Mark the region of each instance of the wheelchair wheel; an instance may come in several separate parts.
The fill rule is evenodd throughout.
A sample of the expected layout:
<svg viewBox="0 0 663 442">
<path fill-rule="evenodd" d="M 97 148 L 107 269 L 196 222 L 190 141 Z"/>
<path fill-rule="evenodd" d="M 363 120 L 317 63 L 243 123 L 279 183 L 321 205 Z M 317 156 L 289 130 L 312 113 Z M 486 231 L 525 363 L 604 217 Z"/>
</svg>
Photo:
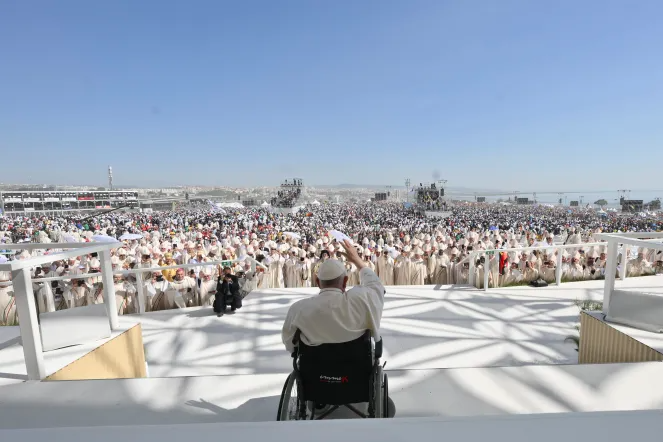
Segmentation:
<svg viewBox="0 0 663 442">
<path fill-rule="evenodd" d="M 377 365 L 373 372 L 369 408 L 369 413 L 368 417 L 373 418 L 379 418 L 383 417 L 383 407 L 384 403 L 383 396 L 383 377 L 382 366 Z"/>
<path fill-rule="evenodd" d="M 283 388 L 279 403 L 277 417 L 277 421 L 298 420 L 306 420 L 310 413 L 307 408 L 306 403 L 303 399 L 303 384 L 298 373 L 293 371 L 287 378 Z"/>
<path fill-rule="evenodd" d="M 388 377 L 386 373 L 383 374 L 382 399 L 382 417 L 386 418 L 390 417 L 389 414 L 389 406 L 388 383 Z"/>
</svg>

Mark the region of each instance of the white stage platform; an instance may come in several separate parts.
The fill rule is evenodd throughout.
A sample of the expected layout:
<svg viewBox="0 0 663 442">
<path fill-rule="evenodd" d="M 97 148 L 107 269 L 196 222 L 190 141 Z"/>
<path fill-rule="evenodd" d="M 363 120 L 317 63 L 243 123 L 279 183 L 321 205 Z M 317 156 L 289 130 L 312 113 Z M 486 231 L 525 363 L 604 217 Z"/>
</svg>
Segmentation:
<svg viewBox="0 0 663 442">
<path fill-rule="evenodd" d="M 565 342 L 566 337 L 577 333 L 575 326 L 579 321 L 579 311 L 574 301 L 588 299 L 601 300 L 603 295 L 603 281 L 589 281 L 542 288 L 518 287 L 492 290 L 485 292 L 464 286 L 388 286 L 381 328 L 384 344 L 384 357 L 388 369 L 417 369 L 527 365 L 532 364 L 577 364 L 577 352 L 572 344 Z M 244 301 L 244 307 L 235 314 L 217 318 L 210 309 L 186 309 L 151 313 L 141 317 L 151 376 L 181 376 L 280 373 L 287 372 L 291 367 L 291 359 L 281 343 L 280 331 L 289 306 L 301 297 L 316 294 L 318 289 L 269 289 L 252 292 Z M 663 291 L 663 276 L 630 278 L 616 283 L 618 287 Z"/>
<path fill-rule="evenodd" d="M 463 286 L 388 286 L 381 330 L 385 344 L 384 357 L 388 369 L 417 369 L 527 365 L 532 364 L 572 364 L 577 362 L 577 353 L 573 345 L 564 341 L 566 337 L 576 332 L 579 311 L 573 302 L 585 299 L 602 300 L 603 281 L 590 281 L 543 288 L 517 287 L 482 291 Z M 155 377 L 283 373 L 291 369 L 291 359 L 281 343 L 280 330 L 289 306 L 301 297 L 316 294 L 317 289 L 271 289 L 252 292 L 244 301 L 244 307 L 235 314 L 217 318 L 209 307 L 166 311 L 120 317 L 124 330 L 141 321 L 150 374 Z M 19 327 L 0 327 L 0 384 L 18 382 L 26 378 L 22 349 L 18 343 Z M 48 372 L 52 373 L 89 351 L 97 343 L 45 353 Z M 617 282 L 617 287 L 663 292 L 663 275 L 649 277 L 631 278 Z M 661 337 L 639 331 L 654 340 Z"/>
<path fill-rule="evenodd" d="M 542 290 L 517 290 L 486 293 L 464 287 L 442 286 L 388 287 L 381 328 L 385 352 L 383 357 L 389 369 L 416 369 L 577 363 L 577 354 L 573 345 L 565 342 L 566 336 L 574 334 L 579 312 L 573 301 L 588 296 L 599 297 L 600 288 L 596 294 L 578 290 L 557 290 L 553 287 Z M 317 289 L 297 289 L 285 290 L 272 289 L 253 292 L 245 299 L 243 308 L 235 314 L 217 318 L 210 309 L 191 309 L 150 313 L 141 318 L 151 376 L 182 376 L 281 373 L 290 370 L 292 360 L 281 342 L 280 332 L 288 307 L 301 297 L 315 294 Z"/>
<path fill-rule="evenodd" d="M 363 420 L 323 421 L 313 422 L 209 424 L 205 425 L 121 426 L 11 430 L 0 430 L 0 439 L 5 440 L 68 442 L 82 440 L 93 440 L 97 442 L 115 442 L 119 440 L 177 442 L 194 437 L 197 442 L 218 441 L 221 437 L 225 440 L 244 440 L 248 441 L 269 440 L 300 442 L 314 440 L 318 442 L 336 442 L 349 438 L 369 442 L 385 442 L 410 440 L 431 441 L 447 440 L 470 442 L 483 442 L 490 440 L 517 442 L 528 442 L 535 438 L 539 442 L 558 442 L 562 440 L 583 441 L 596 439 L 599 433 L 601 442 L 622 442 L 636 436 L 644 440 L 657 440 L 663 429 L 663 413 L 659 411 L 637 411 L 633 412 L 538 415 L 534 416 L 510 416 L 475 418 L 437 419 L 416 418 L 408 419 L 380 420 L 369 419 Z"/>
<path fill-rule="evenodd" d="M 575 365 L 578 357 L 573 345 L 563 342 L 579 320 L 575 300 L 602 298 L 602 280 L 537 289 L 522 287 L 481 291 L 464 287 L 442 286 L 388 287 L 382 325 L 391 397 L 396 406 L 396 418 L 431 416 L 464 416 L 581 411 L 629 410 L 663 408 L 663 364 L 656 362 L 637 364 Z M 316 293 L 315 289 L 253 291 L 245 300 L 243 308 L 235 314 L 218 318 L 208 309 L 194 308 L 120 317 L 124 329 L 141 321 L 151 378 L 95 381 L 23 382 L 25 371 L 17 328 L 0 327 L 0 428 L 209 423 L 213 422 L 274 420 L 283 383 L 291 367 L 291 358 L 283 349 L 279 332 L 288 307 L 299 298 Z M 104 341 L 45 354 L 48 371 L 52 373 Z M 663 291 L 663 276 L 618 281 L 620 287 Z M 352 417 L 342 412 L 334 417 Z"/>
<path fill-rule="evenodd" d="M 276 419 L 279 398 L 287 373 L 276 374 L 81 381 L 31 382 L 0 387 L 0 428 L 31 428 L 120 425 L 157 425 L 244 421 L 272 421 Z M 663 408 L 663 364 L 655 362 L 629 364 L 569 365 L 421 370 L 388 370 L 391 397 L 396 409 L 396 418 L 556 413 L 577 411 L 641 410 Z M 340 410 L 331 418 L 355 418 L 350 412 Z"/>
</svg>

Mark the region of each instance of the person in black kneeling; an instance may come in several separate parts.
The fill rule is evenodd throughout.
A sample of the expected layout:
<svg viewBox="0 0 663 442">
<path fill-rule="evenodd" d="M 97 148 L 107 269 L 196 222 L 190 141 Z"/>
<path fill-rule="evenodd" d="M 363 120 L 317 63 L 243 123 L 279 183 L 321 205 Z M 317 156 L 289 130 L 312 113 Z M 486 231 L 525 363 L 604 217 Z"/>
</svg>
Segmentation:
<svg viewBox="0 0 663 442">
<path fill-rule="evenodd" d="M 214 312 L 218 315 L 225 313 L 228 304 L 233 312 L 237 309 L 242 307 L 242 300 L 240 292 L 240 288 L 237 276 L 231 274 L 231 268 L 225 267 L 223 271 L 223 275 L 219 276 L 217 283 L 217 289 L 215 299 L 213 305 Z"/>
</svg>

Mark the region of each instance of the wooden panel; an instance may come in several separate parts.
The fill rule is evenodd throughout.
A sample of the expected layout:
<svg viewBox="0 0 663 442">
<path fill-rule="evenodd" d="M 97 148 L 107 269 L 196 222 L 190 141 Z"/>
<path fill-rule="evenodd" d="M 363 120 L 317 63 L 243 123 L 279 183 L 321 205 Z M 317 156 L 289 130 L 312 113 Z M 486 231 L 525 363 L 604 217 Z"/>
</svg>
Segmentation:
<svg viewBox="0 0 663 442">
<path fill-rule="evenodd" d="M 98 347 L 75 361 L 44 379 L 47 381 L 66 380 L 101 379 L 136 378 L 146 378 L 146 368 L 141 325 L 138 324 Z"/>
<path fill-rule="evenodd" d="M 582 311 L 581 316 L 579 359 L 580 364 L 606 363 L 663 361 L 663 354 L 651 348 L 614 328 L 608 324 Z"/>
</svg>

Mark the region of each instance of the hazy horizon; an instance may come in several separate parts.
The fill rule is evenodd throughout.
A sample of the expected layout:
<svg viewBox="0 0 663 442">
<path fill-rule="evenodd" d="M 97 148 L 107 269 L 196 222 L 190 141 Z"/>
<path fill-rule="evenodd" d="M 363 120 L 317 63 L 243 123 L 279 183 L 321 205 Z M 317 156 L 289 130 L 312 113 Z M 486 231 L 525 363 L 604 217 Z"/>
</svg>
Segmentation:
<svg viewBox="0 0 663 442">
<path fill-rule="evenodd" d="M 465 2 L 461 0 L 361 1 L 312 2 L 307 0 L 226 2 L 199 0 L 90 2 L 81 0 L 23 2 L 8 0 L 0 7 L 1 97 L 6 106 L 0 106 L 0 150 L 3 155 L 3 181 L 55 183 L 68 180 L 105 187 L 106 166 L 113 165 L 116 182 L 151 188 L 172 185 L 273 186 L 286 177 L 302 177 L 306 183 L 403 183 L 408 176 L 414 183 L 447 178 L 449 186 L 485 189 L 571 191 L 575 189 L 650 189 L 658 184 L 663 156 L 663 88 L 660 81 L 663 2 L 614 0 L 535 2 L 519 0 Z"/>
</svg>

